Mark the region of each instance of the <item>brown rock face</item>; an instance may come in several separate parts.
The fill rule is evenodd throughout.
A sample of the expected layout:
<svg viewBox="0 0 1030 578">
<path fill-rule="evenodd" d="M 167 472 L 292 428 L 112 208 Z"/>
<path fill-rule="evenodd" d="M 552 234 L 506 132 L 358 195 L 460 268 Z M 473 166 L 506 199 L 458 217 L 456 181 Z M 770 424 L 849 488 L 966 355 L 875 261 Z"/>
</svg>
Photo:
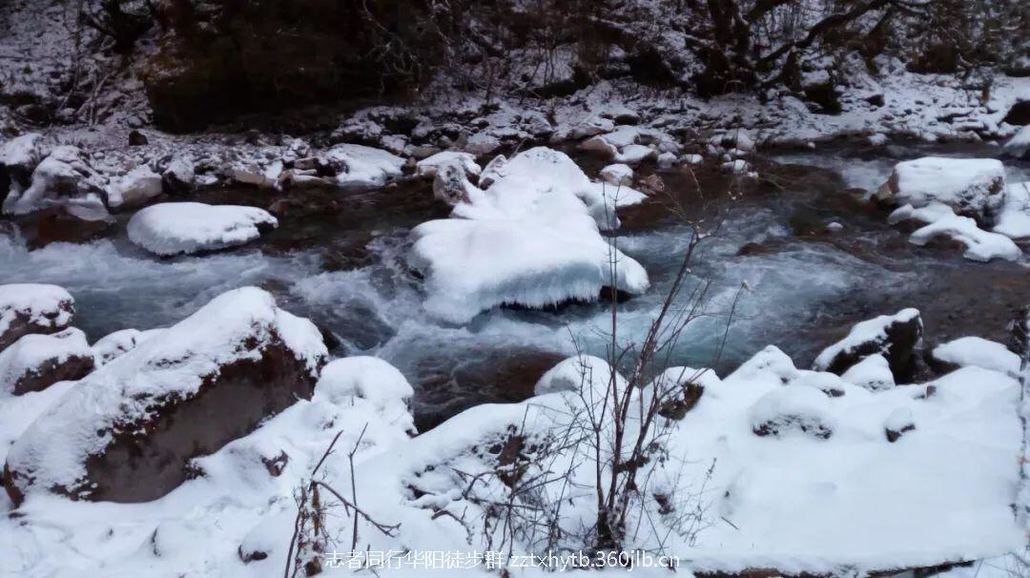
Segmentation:
<svg viewBox="0 0 1030 578">
<path fill-rule="evenodd" d="M 73 381 L 81 379 L 90 373 L 94 367 L 94 359 L 90 356 L 70 356 L 63 360 L 53 359 L 49 360 L 38 367 L 26 372 L 20 377 L 16 379 L 13 385 L 13 394 L 18 395 L 35 391 L 41 391 L 60 381 Z"/>
<path fill-rule="evenodd" d="M 88 499 L 121 502 L 139 502 L 153 500 L 170 492 L 189 477 L 188 463 L 190 459 L 215 452 L 227 443 L 251 432 L 265 417 L 277 414 L 296 401 L 297 397 L 310 398 L 315 381 L 290 351 L 280 344 L 266 349 L 260 361 L 242 360 L 223 367 L 217 376 L 209 378 L 196 396 L 187 400 L 154 400 L 155 418 L 147 422 L 123 425 L 103 454 L 91 457 L 86 464 L 89 480 L 95 484 Z"/>
</svg>

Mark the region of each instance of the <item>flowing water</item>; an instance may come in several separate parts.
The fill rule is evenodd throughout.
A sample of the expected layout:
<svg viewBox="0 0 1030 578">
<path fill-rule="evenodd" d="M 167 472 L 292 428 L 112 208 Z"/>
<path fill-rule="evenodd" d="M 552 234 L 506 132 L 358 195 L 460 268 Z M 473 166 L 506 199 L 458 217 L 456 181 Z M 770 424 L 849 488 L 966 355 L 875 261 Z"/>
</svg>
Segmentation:
<svg viewBox="0 0 1030 578">
<path fill-rule="evenodd" d="M 326 211 L 326 200 L 288 212 L 277 231 L 251 246 L 233 251 L 169 259 L 153 258 L 127 241 L 122 225 L 111 238 L 83 245 L 55 244 L 30 252 L 11 226 L 0 233 L 0 282 L 47 282 L 64 286 L 77 298 L 77 324 L 94 340 L 116 329 L 164 327 L 186 316 L 224 290 L 254 284 L 272 291 L 286 309 L 315 320 L 340 340 L 334 354 L 374 354 L 394 363 L 416 387 L 415 410 L 421 429 L 475 403 L 521 399 L 529 394 L 537 377 L 558 359 L 579 349 L 604 355 L 610 318 L 604 304 L 571 304 L 548 311 L 499 309 L 481 314 L 466 326 L 443 325 L 422 313 L 419 282 L 404 265 L 408 230 L 422 221 L 446 216 L 447 208 L 433 201 L 426 183 L 403 185 L 363 194 L 334 194 Z M 972 156 L 986 152 L 967 148 L 883 150 L 875 154 L 843 148 L 775 157 L 783 165 L 765 170 L 766 180 L 737 195 L 728 179 L 712 174 L 692 178 L 682 173 L 662 174 L 668 189 L 693 216 L 721 215 L 720 233 L 707 240 L 694 264 L 687 288 L 709 282 L 708 314 L 690 325 L 670 358 L 670 363 L 714 367 L 722 375 L 768 344 L 776 344 L 802 366 L 859 320 L 913 306 L 922 310 L 929 342 L 972 334 L 1001 340 L 1011 310 L 1030 301 L 1030 278 L 1026 264 L 998 262 L 982 264 L 965 261 L 953 246 L 910 246 L 905 231 L 886 225 L 886 213 L 857 201 L 855 187 L 873 189 L 884 181 L 896 160 L 930 153 Z M 627 340 L 640 339 L 660 306 L 692 233 L 683 221 L 655 204 L 627 211 L 617 242 L 622 250 L 644 264 L 654 283 L 648 294 L 619 304 L 619 333 Z M 200 194 L 199 200 L 268 206 L 271 197 L 249 189 Z M 1030 179 L 1030 164 L 1007 164 L 1010 182 Z M 600 165 L 594 159 L 578 158 L 589 175 Z M 844 228 L 828 233 L 825 225 L 836 220 Z"/>
</svg>

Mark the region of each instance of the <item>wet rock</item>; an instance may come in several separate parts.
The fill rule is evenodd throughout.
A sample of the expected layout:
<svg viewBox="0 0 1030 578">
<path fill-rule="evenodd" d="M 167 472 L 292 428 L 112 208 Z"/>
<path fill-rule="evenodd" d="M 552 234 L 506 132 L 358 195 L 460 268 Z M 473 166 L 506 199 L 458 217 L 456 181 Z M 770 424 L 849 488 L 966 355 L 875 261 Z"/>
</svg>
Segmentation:
<svg viewBox="0 0 1030 578">
<path fill-rule="evenodd" d="M 886 358 L 896 382 L 908 382 L 915 373 L 917 358 L 914 351 L 921 341 L 923 332 L 923 324 L 918 309 L 905 309 L 894 315 L 885 315 L 856 324 L 845 338 L 824 350 L 814 362 L 813 369 L 835 373 L 840 375 L 866 357 L 879 354 Z"/>
<path fill-rule="evenodd" d="M 160 339 L 146 340 L 117 360 L 90 374 L 36 420 L 10 449 L 4 474 L 5 489 L 17 505 L 28 491 L 52 491 L 77 499 L 135 502 L 153 500 L 169 492 L 188 477 L 190 459 L 216 451 L 230 441 L 253 431 L 261 421 L 293 404 L 297 398 L 309 398 L 327 354 L 316 326 L 279 309 L 270 293 L 251 287 L 230 291 L 218 297 L 185 320 L 163 331 Z"/>
<path fill-rule="evenodd" d="M 105 211 L 97 211 L 74 206 L 54 206 L 36 211 L 25 217 L 18 219 L 19 227 L 29 249 L 38 249 L 57 242 L 76 243 L 87 243 L 104 237 L 114 224 L 114 219 Z"/>
<path fill-rule="evenodd" d="M 128 138 L 128 142 L 129 146 L 144 146 L 150 143 L 147 138 L 141 131 L 134 129 L 129 132 Z"/>
<path fill-rule="evenodd" d="M 73 298 L 67 291 L 57 285 L 33 284 L 8 284 L 0 286 L 0 352 L 26 334 L 49 334 L 64 330 L 70 325 L 75 311 Z"/>
<path fill-rule="evenodd" d="M 86 340 L 85 333 L 75 328 L 69 328 L 54 334 L 29 334 L 22 337 L 0 353 L 0 390 L 5 390 L 17 395 L 35 391 L 40 391 L 59 381 L 73 381 L 85 377 L 94 367 L 93 353 Z"/>
<path fill-rule="evenodd" d="M 1015 103 L 1004 117 L 1003 122 L 1013 125 L 1021 126 L 1030 125 L 1030 100 L 1022 100 Z"/>
</svg>

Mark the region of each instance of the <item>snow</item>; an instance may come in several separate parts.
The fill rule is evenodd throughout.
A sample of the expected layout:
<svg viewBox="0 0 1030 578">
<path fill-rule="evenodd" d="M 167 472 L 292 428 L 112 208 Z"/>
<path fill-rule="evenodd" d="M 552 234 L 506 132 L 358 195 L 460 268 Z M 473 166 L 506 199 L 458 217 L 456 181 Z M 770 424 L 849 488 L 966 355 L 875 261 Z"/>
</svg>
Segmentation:
<svg viewBox="0 0 1030 578">
<path fill-rule="evenodd" d="M 602 179 L 607 183 L 613 185 L 623 185 L 628 186 L 632 183 L 634 172 L 632 168 L 625 164 L 617 163 L 603 167 L 599 174 Z"/>
<path fill-rule="evenodd" d="M 191 316 L 162 332 L 160 338 L 145 340 L 132 350 L 102 366 L 82 380 L 29 427 L 10 450 L 6 462 L 13 469 L 31 476 L 34 488 L 63 487 L 73 493 L 84 491 L 85 464 L 89 456 L 102 453 L 112 440 L 114 430 L 147 419 L 156 401 L 169 399 L 186 400 L 198 394 L 205 378 L 217 373 L 223 366 L 241 359 L 261 359 L 261 348 L 277 338 L 314 374 L 327 353 L 319 331 L 311 322 L 294 316 L 278 308 L 273 297 L 263 290 L 248 287 L 227 292 L 214 299 Z"/>
<path fill-rule="evenodd" d="M 108 206 L 112 208 L 127 206 L 141 205 L 158 196 L 162 193 L 162 177 L 146 166 L 140 166 L 133 169 L 117 180 L 107 188 Z"/>
<path fill-rule="evenodd" d="M 442 151 L 419 161 L 416 166 L 416 175 L 430 177 L 435 176 L 441 165 L 448 164 L 457 164 L 462 167 L 467 174 L 472 175 L 479 175 L 482 170 L 475 160 L 475 156 L 467 152 L 451 151 Z"/>
<path fill-rule="evenodd" d="M 987 262 L 997 258 L 1012 261 L 1017 261 L 1021 258 L 1022 252 L 1019 248 L 1010 238 L 1003 235 L 984 231 L 978 227 L 974 219 L 952 214 L 936 220 L 913 232 L 909 241 L 917 245 L 924 245 L 936 237 L 943 236 L 964 244 L 966 249 L 963 255 L 967 259 L 983 262 Z"/>
<path fill-rule="evenodd" d="M 356 144 L 340 144 L 332 147 L 324 152 L 324 157 L 332 166 L 337 167 L 336 181 L 340 186 L 348 188 L 366 188 L 382 186 L 389 180 L 401 176 L 405 160 L 393 154 L 383 150 Z"/>
<path fill-rule="evenodd" d="M 993 231 L 1007 236 L 1014 239 L 1024 239 L 1030 237 L 1030 182 L 1009 184 L 1006 189 L 1005 201 L 1000 211 Z"/>
<path fill-rule="evenodd" d="M 82 152 L 76 146 L 62 145 L 53 148 L 49 155 L 36 166 L 33 172 L 31 185 L 23 191 L 16 187 L 11 190 L 3 204 L 3 213 L 13 215 L 24 215 L 53 204 L 66 204 L 105 214 L 106 210 L 100 195 L 103 183 L 101 178 L 92 167 L 87 164 Z"/>
<path fill-rule="evenodd" d="M 974 219 L 956 215 L 950 206 L 937 202 L 933 202 L 916 209 L 910 204 L 902 205 L 890 215 L 889 220 L 892 224 L 911 219 L 923 222 L 927 224 L 913 232 L 909 239 L 911 243 L 921 246 L 927 244 L 936 237 L 942 236 L 962 244 L 967 248 L 962 256 L 973 261 L 988 262 L 997 258 L 1012 261 L 1019 260 L 1023 253 L 1010 238 L 1002 234 L 985 231 L 979 227 Z M 1006 215 L 1006 226 L 1019 228 L 1020 222 L 1013 210 Z"/>
<path fill-rule="evenodd" d="M 210 205 L 193 202 L 177 202 L 173 203 L 160 203 L 143 209 L 134 214 L 127 227 L 130 240 L 150 252 L 163 256 L 168 256 L 182 253 L 186 254 L 223 249 L 244 244 L 258 238 L 262 228 L 276 228 L 279 222 L 265 210 L 252 207 L 228 205 Z"/>
<path fill-rule="evenodd" d="M 900 205 L 909 204 L 917 208 L 933 203 L 942 203 L 961 213 L 969 214 L 979 218 L 991 216 L 1001 205 L 1005 187 L 1005 169 L 1001 162 L 995 159 L 963 159 L 939 157 L 925 157 L 897 163 L 889 180 L 880 190 L 881 197 L 892 198 Z"/>
<path fill-rule="evenodd" d="M 870 343 L 875 344 L 885 352 L 888 345 L 887 327 L 893 324 L 904 324 L 919 318 L 920 314 L 916 308 L 906 308 L 893 315 L 883 315 L 855 324 L 845 338 L 823 350 L 817 357 L 813 364 L 813 368 L 817 370 L 826 370 L 840 354 L 853 351 L 865 344 Z"/>
<path fill-rule="evenodd" d="M 821 439 L 832 437 L 834 429 L 833 421 L 829 414 L 830 399 L 818 389 L 797 385 L 789 385 L 771 391 L 756 401 L 751 411 L 751 427 L 756 435 L 772 435 L 777 437 L 796 434 L 811 436 Z"/>
<path fill-rule="evenodd" d="M 645 270 L 634 260 L 608 244 L 598 231 L 599 223 L 613 224 L 615 207 L 642 198 L 640 193 L 624 187 L 609 192 L 603 184 L 591 183 L 575 163 L 564 154 L 540 146 L 521 153 L 489 172 L 491 183 L 484 191 L 468 185 L 468 202 L 458 202 L 450 219 L 430 221 L 415 228 L 410 235 L 414 242 L 408 258 L 410 265 L 424 274 L 427 298 L 423 307 L 435 317 L 453 323 L 464 323 L 480 312 L 505 303 L 541 307 L 573 299 L 596 300 L 603 286 L 613 286 L 634 295 L 644 292 L 650 284 Z M 614 279 L 608 257 L 618 260 Z"/>
<path fill-rule="evenodd" d="M 559 392 L 570 392 L 589 396 L 591 392 L 600 395 L 599 399 L 610 386 L 610 381 L 613 375 L 611 366 L 604 360 L 598 357 L 589 355 L 579 355 L 565 359 L 549 370 L 540 378 L 534 387 L 534 395 L 541 395 Z M 622 376 L 616 373 L 615 378 L 619 387 L 625 387 L 625 381 Z"/>
<path fill-rule="evenodd" d="M 991 370 L 1007 374 L 1015 378 L 1019 376 L 1020 360 L 1018 355 L 1008 350 L 1003 344 L 973 336 L 967 336 L 939 345 L 933 349 L 932 354 L 933 358 L 943 362 L 963 367 L 972 366 Z"/>
<path fill-rule="evenodd" d="M 42 156 L 41 145 L 44 137 L 39 133 L 30 132 L 16 137 L 4 142 L 0 149 L 0 164 L 9 167 L 18 167 L 24 170 L 31 171 L 40 161 Z"/>
<path fill-rule="evenodd" d="M 130 328 L 113 332 L 98 340 L 92 346 L 93 355 L 97 365 L 103 365 L 132 350 L 140 343 L 161 333 L 162 329 L 153 329 L 145 331 Z"/>
<path fill-rule="evenodd" d="M 82 331 L 75 328 L 68 328 L 54 334 L 29 334 L 22 337 L 16 342 L 0 352 L 0 392 L 12 392 L 19 381 L 23 378 L 39 372 L 41 368 L 49 364 L 59 365 L 74 357 L 92 358 L 93 354 Z"/>
<path fill-rule="evenodd" d="M 22 283 L 0 285 L 0 339 L 4 336 L 16 319 L 21 318 L 28 324 L 54 331 L 64 328 L 70 323 L 74 312 L 74 298 L 63 288 L 55 285 Z"/>
<path fill-rule="evenodd" d="M 414 391 L 403 375 L 394 367 L 385 361 L 375 357 L 355 356 L 332 361 L 323 367 L 316 388 L 317 393 L 328 401 L 340 405 L 350 400 L 362 399 L 367 401 L 376 412 L 389 423 L 409 432 L 415 433 L 413 421 L 408 408 L 408 400 L 413 396 Z"/>
<path fill-rule="evenodd" d="M 895 387 L 895 381 L 886 358 L 879 354 L 875 354 L 867 357 L 857 363 L 842 374 L 842 379 L 853 384 L 874 391 L 885 390 Z"/>
</svg>

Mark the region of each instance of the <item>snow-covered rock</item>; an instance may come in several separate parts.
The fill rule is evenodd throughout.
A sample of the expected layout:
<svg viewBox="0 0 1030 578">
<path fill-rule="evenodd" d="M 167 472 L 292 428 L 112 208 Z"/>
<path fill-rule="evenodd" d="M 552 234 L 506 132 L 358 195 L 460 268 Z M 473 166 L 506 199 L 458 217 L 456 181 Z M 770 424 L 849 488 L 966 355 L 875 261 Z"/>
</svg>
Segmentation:
<svg viewBox="0 0 1030 578">
<path fill-rule="evenodd" d="M 230 205 L 210 205 L 193 202 L 158 203 L 138 211 L 130 220 L 127 228 L 130 241 L 151 252 L 163 256 L 219 250 L 244 244 L 258 238 L 261 234 L 278 226 L 278 220 L 262 208 Z"/>
<path fill-rule="evenodd" d="M 132 350 L 141 342 L 160 333 L 162 329 L 153 329 L 145 331 L 130 328 L 113 332 L 95 342 L 92 346 L 94 358 L 97 365 L 103 365 Z"/>
<path fill-rule="evenodd" d="M 950 206 L 957 214 L 974 218 L 983 222 L 991 222 L 1003 203 L 1005 191 L 1005 171 L 1001 162 L 995 159 L 964 159 L 940 157 L 925 157 L 902 162 L 895 165 L 889 180 L 877 191 L 877 197 L 901 205 L 909 204 L 918 209 L 935 202 Z"/>
<path fill-rule="evenodd" d="M 900 407 L 887 416 L 884 426 L 886 439 L 891 443 L 895 443 L 899 439 L 906 433 L 915 430 L 916 426 L 911 409 L 906 407 Z"/>
<path fill-rule="evenodd" d="M 983 262 L 999 259 L 1014 261 L 1019 260 L 1023 253 L 1016 244 L 1007 236 L 982 230 L 973 218 L 953 214 L 942 217 L 914 231 L 910 236 L 910 243 L 922 246 L 937 237 L 945 237 L 960 243 L 966 247 L 963 256 L 968 259 Z"/>
<path fill-rule="evenodd" d="M 340 404 L 353 399 L 366 400 L 376 413 L 403 430 L 414 433 L 415 429 L 408 402 L 415 392 L 401 372 L 387 362 L 375 357 L 355 356 L 331 361 L 322 368 L 315 390 L 319 396 L 333 403 Z"/>
<path fill-rule="evenodd" d="M 1030 182 L 1009 184 L 1006 188 L 1005 200 L 999 213 L 993 231 L 1007 236 L 1014 239 L 1023 239 L 1030 238 Z"/>
<path fill-rule="evenodd" d="M 36 284 L 0 284 L 0 352 L 26 334 L 35 333 L 53 333 L 63 330 L 70 325 L 75 310 L 73 297 L 64 289 L 56 285 Z"/>
<path fill-rule="evenodd" d="M 145 165 L 135 168 L 123 176 L 117 179 L 107 187 L 108 207 L 117 208 L 141 205 L 161 195 L 163 190 L 162 177 Z"/>
<path fill-rule="evenodd" d="M 36 166 L 33 172 L 31 185 L 27 189 L 12 188 L 3 204 L 4 214 L 23 215 L 49 206 L 60 205 L 77 207 L 81 210 L 106 214 L 103 198 L 103 182 L 100 176 L 87 162 L 85 155 L 79 148 L 68 145 L 53 147 L 49 155 Z"/>
<path fill-rule="evenodd" d="M 433 193 L 435 198 L 444 202 L 453 207 L 463 202 L 469 202 L 476 189 L 468 180 L 467 172 L 462 166 L 452 163 L 448 163 L 436 168 L 434 172 Z"/>
<path fill-rule="evenodd" d="M 1005 154 L 1017 158 L 1025 158 L 1030 155 L 1030 125 L 1022 127 L 1010 140 L 1005 143 L 1003 150 Z"/>
<path fill-rule="evenodd" d="M 447 164 L 456 164 L 462 168 L 468 175 L 478 176 L 482 170 L 480 166 L 476 163 L 475 156 L 470 153 L 455 151 L 441 151 L 417 162 L 416 167 L 416 174 L 420 176 L 432 177 L 436 175 L 440 167 Z"/>
<path fill-rule="evenodd" d="M 176 155 L 170 160 L 162 173 L 162 179 L 173 192 L 184 192 L 189 190 L 193 186 L 196 177 L 195 172 L 195 166 L 193 161 L 188 155 Z"/>
<path fill-rule="evenodd" d="M 855 385 L 874 391 L 890 389 L 896 385 L 888 360 L 882 354 L 873 354 L 863 359 L 845 371 L 841 377 L 846 381 Z"/>
<path fill-rule="evenodd" d="M 9 186 L 13 189 L 20 191 L 30 186 L 32 172 L 44 156 L 43 137 L 40 133 L 27 133 L 4 142 L 0 147 L 0 172 L 0 176 L 9 179 L 9 183 L 0 185 L 0 190 L 5 190 Z"/>
<path fill-rule="evenodd" d="M 87 342 L 85 334 L 81 330 L 74 328 L 68 328 L 54 334 L 31 334 L 25 335 L 0 353 L 0 392 L 6 392 L 18 395 L 33 391 L 40 391 L 59 381 L 71 381 L 80 379 L 89 373 L 94 367 L 93 353 Z"/>
<path fill-rule="evenodd" d="M 973 336 L 964 337 L 939 345 L 933 349 L 931 354 L 933 359 L 950 369 L 961 367 L 973 366 L 1000 372 L 1015 377 L 1019 376 L 1020 360 L 1018 355 L 1008 350 L 1003 344 Z"/>
<path fill-rule="evenodd" d="M 781 437 L 796 432 L 820 439 L 828 439 L 834 434 L 834 425 L 828 409 L 830 402 L 825 394 L 814 388 L 795 385 L 788 385 L 767 393 L 754 404 L 751 415 L 751 424 L 754 434 L 762 437 L 767 436 Z"/>
<path fill-rule="evenodd" d="M 646 272 L 637 262 L 610 245 L 599 233 L 598 222 L 613 222 L 615 207 L 627 199 L 636 200 L 643 195 L 626 187 L 610 194 L 598 183 L 591 183 L 575 163 L 562 153 L 541 147 L 521 152 L 491 174 L 492 184 L 484 190 L 468 186 L 470 201 L 458 203 L 451 219 L 431 221 L 414 228 L 411 235 L 414 241 L 408 264 L 425 275 L 426 311 L 452 323 L 465 323 L 481 311 L 503 304 L 518 304 L 530 307 L 542 307 L 574 299 L 595 300 L 603 287 L 612 287 L 634 295 L 645 291 L 649 285 Z M 618 260 L 613 278 L 609 258 Z"/>
<path fill-rule="evenodd" d="M 264 419 L 309 396 L 328 352 L 315 325 L 278 308 L 272 295 L 251 286 L 223 293 L 186 319 L 163 331 L 159 339 L 149 339 L 93 372 L 45 412 L 24 432 L 8 453 L 4 482 L 9 495 L 18 504 L 28 491 L 51 490 L 76 498 L 121 501 L 146 501 L 162 496 L 187 478 L 189 459 L 216 451 L 231 440 L 251 432 Z"/>
<path fill-rule="evenodd" d="M 813 369 L 831 372 L 840 375 L 866 357 L 878 354 L 883 356 L 889 363 L 890 369 L 896 380 L 906 380 L 912 375 L 915 349 L 922 339 L 923 326 L 919 311 L 913 308 L 907 308 L 893 315 L 883 315 L 854 325 L 846 337 L 822 351 L 813 363 Z"/>
<path fill-rule="evenodd" d="M 627 186 L 632 184 L 634 172 L 632 168 L 626 164 L 617 163 L 603 167 L 599 174 L 601 178 L 606 182 L 612 185 L 621 186 Z"/>
<path fill-rule="evenodd" d="M 347 188 L 371 188 L 383 186 L 390 180 L 402 175 L 405 160 L 387 151 L 357 144 L 337 144 L 325 151 L 323 155 L 324 162 L 331 168 L 336 177 L 336 181 L 339 186 Z"/>
<path fill-rule="evenodd" d="M 616 372 L 612 368 L 606 361 L 598 357 L 589 355 L 578 355 L 563 360 L 546 372 L 540 378 L 534 386 L 534 395 L 542 395 L 559 392 L 570 392 L 574 394 L 583 395 L 588 398 L 593 395 L 598 399 L 603 398 L 605 391 L 609 388 L 613 374 L 618 386 L 622 388 L 625 384 L 624 378 Z"/>
</svg>

